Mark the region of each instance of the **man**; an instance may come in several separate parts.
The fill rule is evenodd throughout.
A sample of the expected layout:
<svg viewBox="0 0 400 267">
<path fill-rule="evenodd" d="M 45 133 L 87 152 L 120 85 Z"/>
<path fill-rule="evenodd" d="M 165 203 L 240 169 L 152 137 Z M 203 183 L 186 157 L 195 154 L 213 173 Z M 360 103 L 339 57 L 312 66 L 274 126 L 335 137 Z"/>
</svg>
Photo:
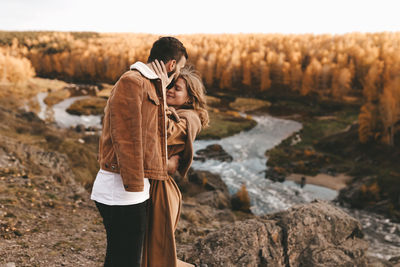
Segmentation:
<svg viewBox="0 0 400 267">
<path fill-rule="evenodd" d="M 179 40 L 173 37 L 162 37 L 153 44 L 147 64 L 137 62 L 131 66 L 131 70 L 124 73 L 117 82 L 112 90 L 105 109 L 102 132 L 99 144 L 99 158 L 100 168 L 93 186 L 91 199 L 95 201 L 103 220 L 107 236 L 107 248 L 104 266 L 140 266 L 143 241 L 146 225 L 146 202 L 149 197 L 149 179 L 166 179 L 168 166 L 165 119 L 165 90 L 166 84 L 162 84 L 162 80 L 156 75 L 152 67 L 152 62 L 164 62 L 170 81 L 176 79 L 184 66 L 188 57 L 185 47 Z"/>
</svg>

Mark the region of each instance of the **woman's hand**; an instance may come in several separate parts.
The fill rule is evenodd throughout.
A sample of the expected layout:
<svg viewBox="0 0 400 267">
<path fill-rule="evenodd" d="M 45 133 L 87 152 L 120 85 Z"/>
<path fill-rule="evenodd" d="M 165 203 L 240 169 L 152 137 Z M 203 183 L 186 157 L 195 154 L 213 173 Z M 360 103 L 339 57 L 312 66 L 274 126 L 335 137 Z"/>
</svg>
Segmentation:
<svg viewBox="0 0 400 267">
<path fill-rule="evenodd" d="M 162 87 L 164 92 L 166 91 L 166 87 L 170 84 L 173 78 L 173 75 L 170 76 L 172 77 L 168 77 L 168 73 L 166 69 L 166 67 L 163 61 L 158 61 L 157 59 L 153 62 L 151 62 L 153 69 L 157 75 L 160 79 L 162 83 Z"/>
<path fill-rule="evenodd" d="M 175 173 L 178 168 L 179 164 L 179 155 L 174 155 L 168 159 L 167 165 L 168 173 L 169 174 L 171 175 Z"/>
</svg>

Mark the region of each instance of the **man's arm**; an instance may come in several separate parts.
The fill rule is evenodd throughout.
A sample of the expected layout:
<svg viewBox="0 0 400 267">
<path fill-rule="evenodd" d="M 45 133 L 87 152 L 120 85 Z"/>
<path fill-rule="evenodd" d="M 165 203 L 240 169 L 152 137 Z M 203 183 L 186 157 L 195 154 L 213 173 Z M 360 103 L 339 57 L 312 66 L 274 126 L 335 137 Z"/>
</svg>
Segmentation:
<svg viewBox="0 0 400 267">
<path fill-rule="evenodd" d="M 142 81 L 135 77 L 124 75 L 118 82 L 109 103 L 110 111 L 110 127 L 112 142 L 117 158 L 118 164 L 123 182 L 126 191 L 135 192 L 143 191 L 144 184 L 143 183 L 144 174 L 142 140 L 142 117 L 141 110 L 143 95 L 143 85 Z"/>
</svg>

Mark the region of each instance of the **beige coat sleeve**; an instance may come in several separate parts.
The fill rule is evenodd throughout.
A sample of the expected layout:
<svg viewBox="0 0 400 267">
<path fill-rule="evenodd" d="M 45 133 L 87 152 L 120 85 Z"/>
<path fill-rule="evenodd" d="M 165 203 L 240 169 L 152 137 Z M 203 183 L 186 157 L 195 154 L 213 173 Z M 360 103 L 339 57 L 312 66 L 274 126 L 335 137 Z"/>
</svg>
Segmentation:
<svg viewBox="0 0 400 267">
<path fill-rule="evenodd" d="M 168 108 L 170 109 L 167 112 L 167 145 L 176 145 L 185 144 L 187 137 L 187 122 L 185 118 L 180 118 L 172 108 Z"/>
</svg>

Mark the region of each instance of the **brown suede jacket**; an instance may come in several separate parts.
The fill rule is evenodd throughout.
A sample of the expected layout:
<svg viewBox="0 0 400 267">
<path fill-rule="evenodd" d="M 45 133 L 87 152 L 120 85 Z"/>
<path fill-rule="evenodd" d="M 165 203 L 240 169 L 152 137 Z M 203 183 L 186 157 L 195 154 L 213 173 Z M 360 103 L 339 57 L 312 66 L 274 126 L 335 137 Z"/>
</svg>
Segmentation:
<svg viewBox="0 0 400 267">
<path fill-rule="evenodd" d="M 124 73 L 117 82 L 112 90 L 105 109 L 102 133 L 99 144 L 99 159 L 100 167 L 104 170 L 116 173 L 120 173 L 126 191 L 135 192 L 143 191 L 144 183 L 143 177 L 151 179 L 164 180 L 168 178 L 167 169 L 166 132 L 165 109 L 162 95 L 161 82 L 156 76 L 149 79 L 149 75 L 146 71 L 145 65 L 142 62 L 137 69 L 131 70 Z"/>
</svg>

